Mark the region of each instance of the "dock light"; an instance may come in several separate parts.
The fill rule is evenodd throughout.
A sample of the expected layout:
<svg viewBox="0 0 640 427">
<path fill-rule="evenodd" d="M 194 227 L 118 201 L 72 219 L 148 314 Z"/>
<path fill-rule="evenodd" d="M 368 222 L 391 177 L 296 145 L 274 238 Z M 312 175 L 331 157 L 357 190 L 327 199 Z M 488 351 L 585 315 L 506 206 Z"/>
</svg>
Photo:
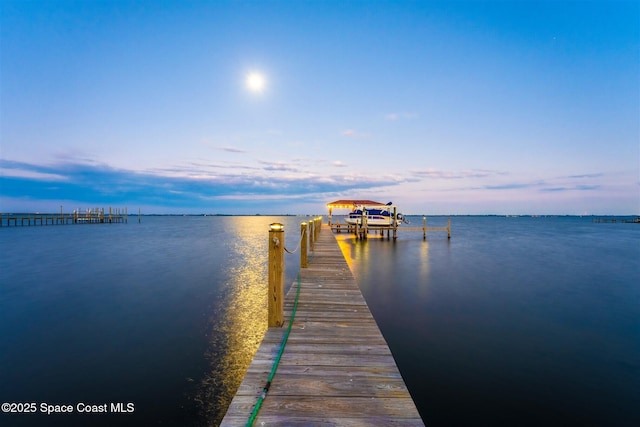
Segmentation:
<svg viewBox="0 0 640 427">
<path fill-rule="evenodd" d="M 272 231 L 283 231 L 284 229 L 284 228 L 283 224 L 279 223 L 271 223 L 270 226 L 269 230 Z"/>
</svg>

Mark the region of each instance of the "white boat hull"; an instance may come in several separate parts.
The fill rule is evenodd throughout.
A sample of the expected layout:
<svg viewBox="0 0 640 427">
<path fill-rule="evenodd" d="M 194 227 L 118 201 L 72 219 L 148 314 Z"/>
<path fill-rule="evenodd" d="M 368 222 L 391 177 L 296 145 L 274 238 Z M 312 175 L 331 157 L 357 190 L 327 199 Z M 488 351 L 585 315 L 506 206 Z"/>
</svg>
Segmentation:
<svg viewBox="0 0 640 427">
<path fill-rule="evenodd" d="M 390 217 L 367 216 L 367 222 L 366 220 L 368 226 L 386 226 L 388 227 L 393 226 L 393 219 L 389 218 Z M 356 217 L 346 217 L 345 220 L 346 223 L 352 225 L 362 225 L 362 216 Z M 398 221 L 397 224 L 400 225 L 401 221 Z"/>
<path fill-rule="evenodd" d="M 359 206 L 355 206 L 353 210 L 345 217 L 345 222 L 350 225 L 363 225 L 363 216 L 366 216 L 366 222 L 367 226 L 380 227 L 394 227 L 394 213 L 396 218 L 395 225 L 398 226 L 405 220 L 402 214 L 395 212 L 395 207 L 390 204 L 371 207 Z"/>
</svg>

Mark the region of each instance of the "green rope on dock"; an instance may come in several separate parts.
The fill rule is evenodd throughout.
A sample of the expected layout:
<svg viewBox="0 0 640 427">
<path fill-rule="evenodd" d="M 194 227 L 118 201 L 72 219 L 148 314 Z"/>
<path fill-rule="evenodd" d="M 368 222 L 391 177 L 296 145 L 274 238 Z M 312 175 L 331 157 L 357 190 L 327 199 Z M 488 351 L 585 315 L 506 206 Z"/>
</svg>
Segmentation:
<svg viewBox="0 0 640 427">
<path fill-rule="evenodd" d="M 285 348 L 294 320 L 297 309 L 301 286 L 300 269 L 297 276 L 297 286 L 296 295 L 292 312 L 290 317 L 289 324 L 282 341 L 276 358 L 273 364 L 265 386 L 246 424 L 246 427 L 252 427 L 264 400 L 267 394 L 278 367 L 280 360 Z"/>
</svg>

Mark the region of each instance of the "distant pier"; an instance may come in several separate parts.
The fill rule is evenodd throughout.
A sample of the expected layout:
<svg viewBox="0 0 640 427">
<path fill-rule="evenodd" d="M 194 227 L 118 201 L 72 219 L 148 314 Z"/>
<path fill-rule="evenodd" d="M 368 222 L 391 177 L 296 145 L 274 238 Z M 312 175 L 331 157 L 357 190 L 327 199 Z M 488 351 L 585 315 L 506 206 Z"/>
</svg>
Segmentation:
<svg viewBox="0 0 640 427">
<path fill-rule="evenodd" d="M 594 217 L 591 222 L 600 223 L 619 223 L 617 222 L 624 223 L 640 223 L 640 215 L 639 217 L 629 218 L 607 217 Z"/>
<path fill-rule="evenodd" d="M 77 210 L 71 213 L 4 213 L 0 213 L 0 227 L 7 226 L 64 225 L 71 224 L 87 224 L 110 223 L 128 223 L 128 215 L 127 208 L 122 209 L 109 207 L 107 211 L 103 208 L 97 208 L 82 210 Z"/>
<path fill-rule="evenodd" d="M 399 425 L 408 426 L 425 426 L 409 393 L 386 342 L 379 329 L 364 299 L 330 228 L 316 223 L 309 234 L 312 253 L 307 262 L 305 232 L 303 228 L 301 263 L 300 278 L 291 288 L 284 301 L 284 319 L 283 326 L 269 328 L 222 422 L 222 426 L 254 425 L 259 426 L 304 425 L 379 426 Z M 284 239 L 270 236 L 270 245 Z"/>
</svg>

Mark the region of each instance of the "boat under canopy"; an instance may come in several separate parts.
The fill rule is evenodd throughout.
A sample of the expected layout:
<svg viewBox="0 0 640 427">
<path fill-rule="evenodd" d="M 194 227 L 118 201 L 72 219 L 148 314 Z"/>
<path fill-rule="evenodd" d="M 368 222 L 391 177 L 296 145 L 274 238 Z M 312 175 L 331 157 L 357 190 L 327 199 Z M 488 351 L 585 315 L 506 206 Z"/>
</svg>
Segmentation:
<svg viewBox="0 0 640 427">
<path fill-rule="evenodd" d="M 374 226 L 391 227 L 400 225 L 403 222 L 408 222 L 391 202 L 386 203 L 386 204 L 369 200 L 356 199 L 358 200 L 340 200 L 327 204 L 329 211 L 329 221 L 331 221 L 332 211 L 333 208 L 351 209 L 350 213 L 345 218 L 345 223 L 352 225 L 363 225 L 363 218 L 366 218 L 365 223 L 369 226 Z"/>
</svg>

